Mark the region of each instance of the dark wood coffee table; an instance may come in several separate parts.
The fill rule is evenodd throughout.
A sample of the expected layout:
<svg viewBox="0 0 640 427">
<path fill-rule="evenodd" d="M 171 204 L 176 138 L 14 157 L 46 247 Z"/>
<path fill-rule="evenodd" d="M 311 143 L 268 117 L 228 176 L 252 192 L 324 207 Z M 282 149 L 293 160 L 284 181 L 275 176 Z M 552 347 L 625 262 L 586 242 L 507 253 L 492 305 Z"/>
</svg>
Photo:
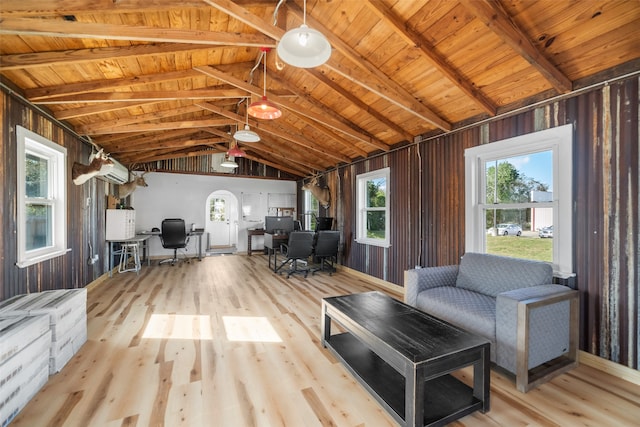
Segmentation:
<svg viewBox="0 0 640 427">
<path fill-rule="evenodd" d="M 490 408 L 490 365 L 489 341 L 427 314 L 379 292 L 369 292 L 358 294 L 325 298 L 322 302 L 322 344 L 331 351 L 392 416 L 401 426 L 442 426 L 477 410 L 487 412 Z M 473 387 L 468 386 L 449 374 L 461 368 L 473 365 Z M 346 332 L 331 335 L 332 322 L 339 324 Z"/>
</svg>

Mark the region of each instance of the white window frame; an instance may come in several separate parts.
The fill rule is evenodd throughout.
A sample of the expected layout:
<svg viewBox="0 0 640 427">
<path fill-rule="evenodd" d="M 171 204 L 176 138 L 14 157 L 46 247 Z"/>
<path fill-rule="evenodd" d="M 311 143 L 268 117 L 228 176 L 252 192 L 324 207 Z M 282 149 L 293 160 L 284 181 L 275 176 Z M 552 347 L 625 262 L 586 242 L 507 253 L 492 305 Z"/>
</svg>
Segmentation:
<svg viewBox="0 0 640 427">
<path fill-rule="evenodd" d="M 573 126 L 570 124 L 474 147 L 465 150 L 465 224 L 466 228 L 465 247 L 466 252 L 486 252 L 486 223 L 485 210 L 495 208 L 493 204 L 486 204 L 485 185 L 486 175 L 485 162 L 551 150 L 553 161 L 553 200 L 549 202 L 524 204 L 524 207 L 552 207 L 554 228 L 553 247 L 553 269 L 558 273 L 573 274 Z M 508 209 L 515 207 L 508 204 L 501 204 L 500 208 Z M 523 207 L 523 203 L 516 206 Z"/>
<path fill-rule="evenodd" d="M 311 191 L 305 189 L 304 194 L 304 220 L 303 229 L 308 230 L 312 230 L 312 216 L 319 217 L 319 203 Z M 317 209 L 313 209 L 314 201 L 316 205 Z"/>
<path fill-rule="evenodd" d="M 71 250 L 67 248 L 66 188 L 67 184 L 67 149 L 39 135 L 20 126 L 16 126 L 17 146 L 17 258 L 16 266 L 23 268 L 50 259 L 60 256 Z M 46 203 L 52 207 L 52 242 L 51 246 L 30 250 L 26 250 L 26 205 L 30 202 Z M 48 182 L 49 186 L 47 199 L 35 199 L 31 200 L 26 197 L 26 153 L 48 159 Z"/>
<path fill-rule="evenodd" d="M 375 246 L 386 247 L 390 247 L 390 168 L 385 168 L 357 175 L 356 178 L 357 206 L 356 231 L 356 242 Z M 367 198 L 367 182 L 373 180 L 382 178 L 385 179 L 386 185 L 385 208 L 367 208 L 366 204 Z M 367 236 L 367 211 L 385 211 L 385 239 L 374 239 Z"/>
</svg>

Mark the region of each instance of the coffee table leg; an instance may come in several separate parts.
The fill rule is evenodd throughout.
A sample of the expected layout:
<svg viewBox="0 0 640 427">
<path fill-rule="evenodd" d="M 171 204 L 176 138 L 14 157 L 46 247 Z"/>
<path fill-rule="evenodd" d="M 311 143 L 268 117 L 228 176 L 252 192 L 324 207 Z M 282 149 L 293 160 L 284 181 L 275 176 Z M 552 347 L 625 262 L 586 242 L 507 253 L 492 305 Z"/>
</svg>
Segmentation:
<svg viewBox="0 0 640 427">
<path fill-rule="evenodd" d="M 424 369 L 415 367 L 414 365 L 409 364 L 405 370 L 405 422 L 407 427 L 414 427 L 423 426 L 424 416 L 425 384 L 424 377 Z"/>
<path fill-rule="evenodd" d="M 322 318 L 321 327 L 321 343 L 323 348 L 326 348 L 326 342 L 329 340 L 331 331 L 330 332 L 331 326 L 331 319 L 327 312 L 327 306 L 324 300 L 322 301 L 322 305 L 321 320 Z"/>
<path fill-rule="evenodd" d="M 474 397 L 482 401 L 483 405 L 481 410 L 484 414 L 490 410 L 490 364 L 489 343 L 481 349 L 481 359 L 474 363 Z"/>
</svg>

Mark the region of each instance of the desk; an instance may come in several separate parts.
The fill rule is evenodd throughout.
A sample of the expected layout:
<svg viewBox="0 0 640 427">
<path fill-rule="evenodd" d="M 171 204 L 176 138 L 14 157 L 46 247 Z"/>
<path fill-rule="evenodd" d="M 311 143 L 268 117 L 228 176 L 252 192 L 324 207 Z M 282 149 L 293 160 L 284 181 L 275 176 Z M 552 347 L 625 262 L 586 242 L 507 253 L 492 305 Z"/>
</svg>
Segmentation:
<svg viewBox="0 0 640 427">
<path fill-rule="evenodd" d="M 125 243 L 138 243 L 142 248 L 143 257 L 142 258 L 143 261 L 147 260 L 147 265 L 150 265 L 150 258 L 147 254 L 148 244 L 147 240 L 152 236 L 149 234 L 138 234 L 132 238 L 120 240 L 108 240 L 109 245 L 108 262 L 109 277 L 113 276 L 112 275 L 112 271 L 114 267 L 113 262 L 113 244 L 118 243 L 122 244 Z"/>
<path fill-rule="evenodd" d="M 273 252 L 274 258 L 273 271 L 277 272 L 280 266 L 277 265 L 277 253 L 279 249 L 281 244 L 288 242 L 288 234 L 276 234 L 264 233 L 264 244 L 267 249 L 268 253 L 268 265 L 271 269 L 271 256 Z"/>
<path fill-rule="evenodd" d="M 247 229 L 247 236 L 248 240 L 247 245 L 247 255 L 250 256 L 253 250 L 252 247 L 252 237 L 255 236 L 261 236 L 265 234 L 265 230 L 263 229 Z"/>
<path fill-rule="evenodd" d="M 194 236 L 198 236 L 198 260 L 201 261 L 203 257 L 202 256 L 202 247 L 201 242 L 204 231 L 203 229 L 199 229 L 187 232 L 187 237 Z M 146 237 L 156 236 L 160 237 L 162 231 L 143 231 L 138 235 L 143 236 L 148 236 Z"/>
</svg>

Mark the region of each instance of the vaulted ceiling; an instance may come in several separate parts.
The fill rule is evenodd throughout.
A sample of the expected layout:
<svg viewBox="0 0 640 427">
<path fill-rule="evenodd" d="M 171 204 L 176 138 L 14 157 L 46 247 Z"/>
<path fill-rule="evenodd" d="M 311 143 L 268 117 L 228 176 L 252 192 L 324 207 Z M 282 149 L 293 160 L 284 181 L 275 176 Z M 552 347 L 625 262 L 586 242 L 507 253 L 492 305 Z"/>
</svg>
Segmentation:
<svg viewBox="0 0 640 427">
<path fill-rule="evenodd" d="M 226 152 L 236 129 L 248 125 L 262 137 L 260 142 L 239 144 L 250 159 L 300 177 L 373 155 L 410 142 L 419 135 L 434 134 L 578 89 L 601 79 L 637 72 L 640 68 L 640 1 L 507 0 L 307 0 L 306 24 L 324 34 L 333 46 L 330 61 L 312 69 L 295 68 L 278 59 L 275 48 L 286 31 L 303 23 L 303 0 L 1 0 L 0 5 L 0 75 L 34 104 L 39 105 L 126 165 Z M 246 102 L 259 99 L 265 93 L 284 113 L 276 120 L 246 119 Z M 263 59 L 267 66 L 265 87 L 263 71 Z"/>
</svg>

